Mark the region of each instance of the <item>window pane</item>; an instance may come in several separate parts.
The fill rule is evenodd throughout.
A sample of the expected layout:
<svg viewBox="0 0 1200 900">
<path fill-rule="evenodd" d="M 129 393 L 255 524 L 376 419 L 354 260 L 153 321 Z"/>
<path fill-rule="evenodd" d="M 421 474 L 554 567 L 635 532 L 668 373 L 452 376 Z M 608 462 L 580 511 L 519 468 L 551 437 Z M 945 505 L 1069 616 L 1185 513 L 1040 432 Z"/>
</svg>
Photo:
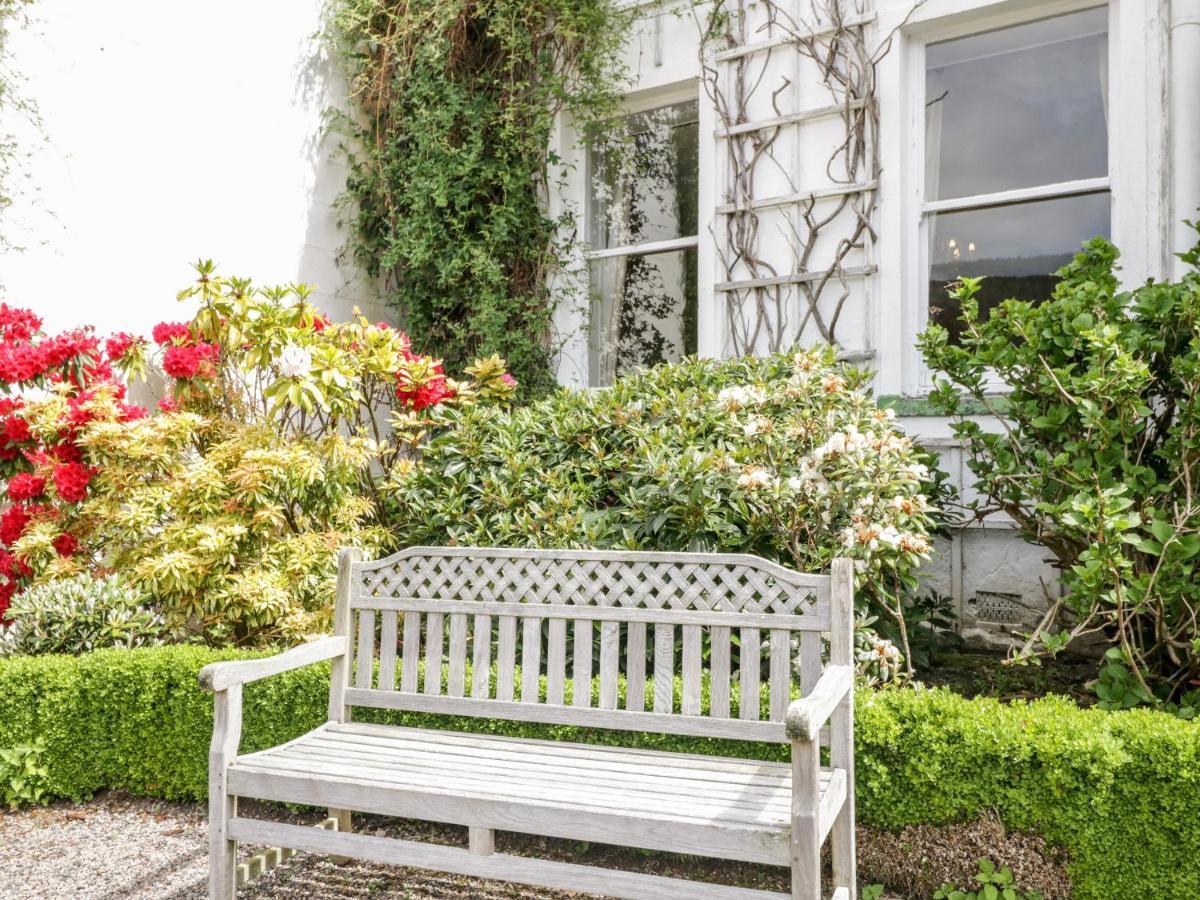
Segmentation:
<svg viewBox="0 0 1200 900">
<path fill-rule="evenodd" d="M 590 350 L 590 382 L 593 387 L 612 384 L 613 378 L 640 368 L 677 360 L 696 352 L 697 278 L 696 249 L 681 251 L 593 260 L 591 273 L 593 296 Z"/>
<path fill-rule="evenodd" d="M 987 276 L 977 297 L 982 315 L 986 315 L 1003 299 L 1039 301 L 1049 297 L 1057 280 L 1052 274 L 1072 259 L 1083 241 L 1095 236 L 1110 237 L 1110 194 L 1102 193 L 975 210 L 940 214 L 930 217 L 930 320 L 946 327 L 955 341 L 960 338 L 959 304 L 946 295 L 946 285 L 963 276 Z"/>
<path fill-rule="evenodd" d="M 926 57 L 926 198 L 932 201 L 1107 175 L 1107 9 L 1100 8 L 929 45 Z"/>
<path fill-rule="evenodd" d="M 690 101 L 620 118 L 598 139 L 590 156 L 591 197 L 588 240 L 594 250 L 697 235 L 698 167 L 698 102 Z"/>
</svg>

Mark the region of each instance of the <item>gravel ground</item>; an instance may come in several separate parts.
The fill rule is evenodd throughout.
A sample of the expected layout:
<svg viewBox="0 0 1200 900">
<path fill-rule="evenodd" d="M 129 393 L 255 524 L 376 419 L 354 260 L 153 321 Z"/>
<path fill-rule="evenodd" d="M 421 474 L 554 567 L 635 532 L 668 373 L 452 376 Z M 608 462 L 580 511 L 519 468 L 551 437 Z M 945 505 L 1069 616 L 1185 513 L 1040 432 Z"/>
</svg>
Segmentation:
<svg viewBox="0 0 1200 900">
<path fill-rule="evenodd" d="M 15 812 L 0 811 L 0 900 L 205 900 L 207 869 L 207 811 L 197 804 L 164 802 L 111 793 L 82 804 L 62 803 Z M 886 894 L 882 900 L 927 899 L 945 879 L 968 884 L 981 856 L 1012 867 L 1024 889 L 1039 889 L 1048 900 L 1066 900 L 1071 893 L 1061 857 L 1037 837 L 1007 832 L 994 816 L 942 828 L 924 826 L 891 833 L 860 827 L 858 833 L 860 875 L 865 883 L 884 882 L 903 895 Z M 449 897 L 488 900 L 585 900 L 585 895 L 353 861 L 339 867 L 322 855 L 302 853 L 238 891 L 238 900 L 444 900 Z M 500 852 L 782 891 L 788 890 L 785 869 L 501 833 L 496 836 Z M 355 816 L 355 830 L 465 847 L 466 829 L 412 821 Z M 303 811 L 246 803 L 241 810 L 246 815 L 312 824 L 323 818 L 322 811 Z M 244 847 L 244 856 L 261 849 Z"/>
</svg>

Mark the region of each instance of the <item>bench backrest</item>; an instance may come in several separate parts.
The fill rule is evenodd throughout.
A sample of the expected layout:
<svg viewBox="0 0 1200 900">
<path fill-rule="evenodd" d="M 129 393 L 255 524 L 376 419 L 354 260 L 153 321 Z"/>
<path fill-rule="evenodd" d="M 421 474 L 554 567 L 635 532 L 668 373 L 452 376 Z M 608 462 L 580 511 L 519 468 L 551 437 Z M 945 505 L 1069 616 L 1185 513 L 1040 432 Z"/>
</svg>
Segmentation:
<svg viewBox="0 0 1200 900">
<path fill-rule="evenodd" d="M 823 670 L 823 635 L 829 635 L 834 662 L 848 664 L 852 631 L 852 572 L 849 561 L 838 561 L 833 577 L 804 574 L 750 555 L 601 551 L 415 547 L 377 561 L 359 561 L 356 551 L 342 551 L 334 631 L 348 636 L 351 649 L 342 668 L 335 666 L 330 714 L 357 706 L 754 740 L 783 740 L 783 718 L 795 686 L 807 694 Z M 760 699 L 768 698 L 769 719 L 761 720 Z M 593 696 L 593 675 L 598 672 L 598 689 Z M 674 693 L 677 674 L 683 691 Z"/>
</svg>

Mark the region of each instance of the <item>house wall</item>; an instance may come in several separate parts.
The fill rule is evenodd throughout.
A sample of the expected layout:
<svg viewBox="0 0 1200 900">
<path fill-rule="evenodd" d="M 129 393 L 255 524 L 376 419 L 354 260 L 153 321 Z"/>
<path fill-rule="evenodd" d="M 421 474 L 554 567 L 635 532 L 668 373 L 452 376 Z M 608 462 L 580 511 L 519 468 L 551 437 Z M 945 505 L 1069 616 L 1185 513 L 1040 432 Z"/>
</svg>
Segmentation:
<svg viewBox="0 0 1200 900">
<path fill-rule="evenodd" d="M 189 315 L 175 304 L 175 293 L 192 279 L 191 261 L 212 257 L 224 274 L 252 277 L 260 283 L 303 281 L 318 285 L 317 303 L 340 315 L 358 303 L 373 317 L 383 317 L 377 291 L 358 274 L 335 263 L 343 238 L 332 203 L 344 185 L 344 170 L 322 136 L 322 111 L 345 95 L 318 43 L 323 0 L 221 0 L 185 5 L 122 0 L 100 3 L 40 0 L 30 7 L 32 26 L 13 32 L 10 48 L 27 97 L 39 105 L 42 131 L 17 116 L 3 123 L 0 132 L 16 132 L 21 150 L 31 152 L 17 186 L 22 192 L 0 223 L 4 236 L 25 249 L 0 255 L 0 279 L 7 302 L 37 308 L 52 330 L 89 322 L 101 329 L 146 332 L 159 320 Z"/>
<path fill-rule="evenodd" d="M 927 318 L 927 277 L 923 264 L 920 204 L 922 193 L 925 69 L 923 43 L 1007 26 L 1021 21 L 1102 6 L 1108 10 L 1107 122 L 1112 236 L 1122 251 L 1123 279 L 1129 285 L 1179 272 L 1171 254 L 1189 243 L 1190 234 L 1177 223 L 1200 205 L 1200 87 L 1200 2 L 1192 0 L 948 0 L 879 0 L 859 5 L 877 14 L 868 34 L 876 46 L 890 38 L 891 44 L 878 67 L 881 171 L 874 220 L 878 238 L 845 264 L 869 271 L 863 279 L 850 279 L 836 337 L 847 357 L 874 368 L 876 394 L 901 407 L 901 425 L 920 442 L 938 452 L 952 481 L 968 499 L 973 492 L 970 471 L 946 419 L 923 414 L 930 382 L 914 343 Z M 689 5 L 639 2 L 640 21 L 627 43 L 626 62 L 634 77 L 627 103 L 632 111 L 689 95 L 700 100 L 699 348 L 702 355 L 729 354 L 725 300 L 712 286 L 730 274 L 721 268 L 721 223 L 712 210 L 727 200 L 726 166 L 714 105 L 702 86 L 696 15 Z M 1022 542 L 1003 517 L 992 517 L 939 543 L 937 556 L 925 570 L 929 587 L 955 599 L 966 633 L 982 641 L 1004 641 L 1007 634 L 1034 624 L 1060 586 L 1046 550 Z M 783 169 L 764 173 L 755 197 L 828 188 L 826 165 L 843 132 L 838 121 L 823 120 L 781 130 L 773 152 Z M 829 103 L 804 60 L 778 49 L 757 72 L 768 86 L 752 104 L 750 118 L 785 116 Z M 583 301 L 560 307 L 558 323 L 564 342 L 559 378 L 565 383 L 586 384 Z M 581 235 L 588 207 L 583 159 L 569 121 L 561 122 L 557 149 L 576 164 L 563 191 L 554 198 L 555 211 L 574 210 Z M 762 217 L 763 254 L 779 272 L 792 265 L 787 212 Z M 814 254 L 808 269 L 822 269 L 839 234 L 836 225 Z M 583 255 L 561 284 L 585 285 Z M 811 333 L 789 336 L 805 344 L 820 336 Z M 790 295 L 793 315 L 802 310 L 796 293 Z M 753 39 L 762 41 L 773 33 L 764 26 Z M 771 102 L 772 88 L 788 84 Z"/>
</svg>

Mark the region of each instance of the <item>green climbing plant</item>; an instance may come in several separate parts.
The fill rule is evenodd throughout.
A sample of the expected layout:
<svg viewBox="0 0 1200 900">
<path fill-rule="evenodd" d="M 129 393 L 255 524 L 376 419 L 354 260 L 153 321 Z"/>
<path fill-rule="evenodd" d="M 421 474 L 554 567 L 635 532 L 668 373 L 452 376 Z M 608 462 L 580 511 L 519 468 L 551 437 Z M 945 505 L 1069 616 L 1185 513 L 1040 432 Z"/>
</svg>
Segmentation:
<svg viewBox="0 0 1200 900">
<path fill-rule="evenodd" d="M 493 352 L 506 358 L 526 397 L 543 393 L 553 386 L 552 296 L 548 277 L 563 261 L 574 240 L 565 218 L 558 221 L 547 212 L 548 188 L 564 175 L 564 162 L 549 150 L 555 117 L 565 112 L 583 134 L 615 111 L 623 76 L 618 54 L 632 14 L 615 0 L 333 0 L 330 36 L 349 83 L 352 109 L 335 117 L 349 165 L 343 210 L 351 230 L 346 252 L 384 284 L 388 300 L 409 330 L 452 368 Z"/>
</svg>

